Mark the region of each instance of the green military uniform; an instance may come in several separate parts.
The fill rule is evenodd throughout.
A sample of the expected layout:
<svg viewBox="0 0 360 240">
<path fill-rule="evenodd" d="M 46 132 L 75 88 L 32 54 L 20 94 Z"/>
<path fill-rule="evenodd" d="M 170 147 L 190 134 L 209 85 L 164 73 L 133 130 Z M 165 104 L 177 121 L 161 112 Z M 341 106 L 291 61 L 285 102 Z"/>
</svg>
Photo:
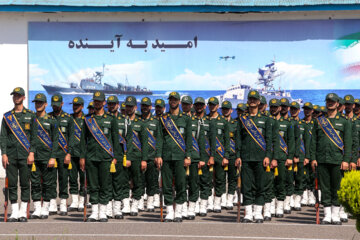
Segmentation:
<svg viewBox="0 0 360 240">
<path fill-rule="evenodd" d="M 354 154 L 354 152 L 353 151 L 352 157 L 352 161 L 356 163 L 357 163 L 357 160 L 360 156 L 360 123 L 360 118 L 357 116 L 356 115 L 353 119 L 353 124 L 355 127 L 357 136 L 357 140 L 358 146 L 357 144 L 357 149 Z M 354 101 L 356 105 L 360 105 L 360 100 L 358 99 L 354 99 Z M 354 146 L 355 150 L 356 148 L 356 143 L 352 145 Z"/>
<path fill-rule="evenodd" d="M 356 164 L 357 162 L 358 155 L 359 151 L 359 140 L 358 129 L 356 125 L 359 124 L 359 120 L 354 113 L 353 118 L 349 119 L 351 123 L 352 133 L 352 153 L 351 162 Z M 355 104 L 355 100 L 353 96 L 351 95 L 345 95 L 344 98 L 345 104 Z M 343 116 L 344 118 L 344 115 Z"/>
<path fill-rule="evenodd" d="M 63 199 L 67 199 L 69 197 L 68 192 L 68 188 L 69 174 L 68 165 L 64 165 L 64 159 L 66 154 L 69 153 L 71 154 L 73 152 L 72 147 L 74 140 L 73 141 L 74 133 L 74 123 L 71 117 L 68 113 L 61 111 L 57 117 L 54 112 L 48 114 L 53 117 L 57 120 L 58 131 L 60 136 L 60 132 L 63 134 L 66 140 L 68 148 L 66 152 L 62 147 L 57 148 L 57 152 L 55 153 L 56 159 L 58 166 L 58 181 L 59 187 L 58 191 L 59 198 Z M 61 106 L 62 100 L 62 95 L 54 95 L 51 100 L 52 107 L 54 105 Z"/>
<path fill-rule="evenodd" d="M 1 125 L 0 141 L 1 143 L 1 151 L 3 155 L 6 154 L 8 158 L 9 164 L 6 168 L 6 175 L 9 181 L 9 199 L 13 204 L 17 203 L 18 197 L 17 193 L 18 179 L 20 176 L 21 198 L 21 202 L 28 202 L 30 198 L 30 172 L 29 167 L 27 164 L 27 159 L 30 152 L 36 152 L 36 147 L 35 143 L 37 138 L 36 133 L 35 114 L 24 107 L 21 112 L 17 112 L 13 109 L 10 116 L 14 116 L 25 133 L 30 145 L 29 152 L 26 150 L 14 134 L 5 121 L 5 113 Z M 24 96 L 26 92 L 21 88 L 15 88 L 11 94 L 12 95 L 16 93 Z"/>
</svg>

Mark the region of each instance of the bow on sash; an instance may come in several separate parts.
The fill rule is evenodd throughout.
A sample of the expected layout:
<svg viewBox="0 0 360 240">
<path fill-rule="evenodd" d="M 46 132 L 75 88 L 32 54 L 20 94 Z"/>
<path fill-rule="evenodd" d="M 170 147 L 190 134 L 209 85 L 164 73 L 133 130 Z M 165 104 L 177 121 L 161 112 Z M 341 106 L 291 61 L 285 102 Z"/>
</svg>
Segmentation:
<svg viewBox="0 0 360 240">
<path fill-rule="evenodd" d="M 74 123 L 74 135 L 76 139 L 80 142 L 81 134 L 81 128 L 78 123 L 77 123 L 75 119 L 73 119 Z"/>
<path fill-rule="evenodd" d="M 27 137 L 27 136 L 22 128 L 14 114 L 13 114 L 10 112 L 4 114 L 4 118 L 6 123 L 16 138 L 19 142 L 24 148 L 27 152 L 30 152 L 30 143 Z"/>
<path fill-rule="evenodd" d="M 253 120 L 244 115 L 240 117 L 240 119 L 244 127 L 249 134 L 252 138 L 264 152 L 266 149 L 266 144 L 265 140 L 260 131 L 257 127 Z"/>
<path fill-rule="evenodd" d="M 280 147 L 287 155 L 288 153 L 288 147 L 284 139 L 279 132 L 278 136 L 279 136 L 280 143 Z"/>
<path fill-rule="evenodd" d="M 329 119 L 326 118 L 322 116 L 320 117 L 318 117 L 317 120 L 322 129 L 325 134 L 335 145 L 337 147 L 341 150 L 342 150 L 342 153 L 344 153 L 344 146 L 343 142 L 341 138 L 329 120 Z"/>
<path fill-rule="evenodd" d="M 185 153 L 186 147 L 184 139 L 176 125 L 170 116 L 166 117 L 167 116 L 162 116 L 160 119 L 166 130 L 171 137 L 182 151 Z"/>
<path fill-rule="evenodd" d="M 217 136 L 216 139 L 216 150 L 221 157 L 224 158 L 225 152 L 225 150 L 223 146 L 219 140 Z"/>
<path fill-rule="evenodd" d="M 52 140 L 51 139 L 48 133 L 44 128 L 38 119 L 36 119 L 37 124 L 38 126 L 37 131 L 37 135 L 39 139 L 40 139 L 43 144 L 51 150 L 53 146 Z"/>
<path fill-rule="evenodd" d="M 98 125 L 95 119 L 90 116 L 89 116 L 85 118 L 85 122 L 88 127 L 89 130 L 95 139 L 99 144 L 110 156 L 114 158 L 113 148 L 112 147 L 109 141 L 106 137 L 105 135 Z"/>
<path fill-rule="evenodd" d="M 136 132 L 133 130 L 132 133 L 133 131 L 133 136 L 132 140 L 133 140 L 132 142 L 137 149 L 141 152 L 142 151 L 141 147 L 141 143 Z"/>
<path fill-rule="evenodd" d="M 156 140 L 155 138 L 148 128 L 147 127 L 148 139 L 148 143 L 155 151 L 156 149 Z"/>
</svg>

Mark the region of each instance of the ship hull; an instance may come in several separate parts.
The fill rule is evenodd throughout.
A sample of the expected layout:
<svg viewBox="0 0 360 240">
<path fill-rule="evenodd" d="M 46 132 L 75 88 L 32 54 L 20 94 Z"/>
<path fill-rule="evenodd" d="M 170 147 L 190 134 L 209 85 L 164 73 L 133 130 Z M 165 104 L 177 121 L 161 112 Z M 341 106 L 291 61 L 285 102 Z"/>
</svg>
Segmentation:
<svg viewBox="0 0 360 240">
<path fill-rule="evenodd" d="M 100 90 L 102 91 L 106 94 L 121 95 L 151 95 L 153 94 L 152 91 L 125 91 L 109 90 Z M 99 90 L 87 89 L 83 90 L 88 93 L 93 93 Z"/>
<path fill-rule="evenodd" d="M 55 86 L 46 85 L 42 85 L 43 87 L 49 95 L 59 94 L 74 93 L 84 93 L 85 91 L 81 89 L 77 88 L 67 88 Z"/>
</svg>

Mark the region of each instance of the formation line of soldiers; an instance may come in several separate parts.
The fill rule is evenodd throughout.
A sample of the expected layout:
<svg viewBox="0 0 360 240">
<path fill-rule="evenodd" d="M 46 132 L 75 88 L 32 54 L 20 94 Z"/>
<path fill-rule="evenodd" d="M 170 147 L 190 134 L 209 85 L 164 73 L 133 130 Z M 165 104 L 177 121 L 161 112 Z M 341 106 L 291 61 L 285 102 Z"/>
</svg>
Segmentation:
<svg viewBox="0 0 360 240">
<path fill-rule="evenodd" d="M 47 98 L 43 93 L 36 94 L 34 100 L 36 113 L 24 108 L 25 92 L 19 86 L 11 93 L 15 107 L 5 114 L 2 121 L 0 139 L 1 143 L 2 161 L 8 181 L 8 189 L 12 212 L 8 222 L 27 222 L 27 210 L 31 197 L 34 207 L 31 218 L 45 219 L 52 214 L 66 215 L 68 211 L 83 211 L 86 206 L 86 192 L 88 192 L 92 210 L 86 221 L 106 222 L 110 218 L 121 219 L 126 215 L 136 216 L 139 211 L 145 210 L 144 202 L 146 198 L 146 210 L 150 212 L 164 203 L 166 207 L 166 222 L 180 222 L 184 219 L 194 220 L 196 216 L 204 217 L 210 212 L 220 213 L 224 209 L 231 210 L 240 197 L 246 211 L 242 223 L 270 221 L 272 217 L 281 218 L 292 211 L 300 211 L 302 206 L 314 206 L 316 202 L 314 194 L 314 171 L 319 177 L 321 200 L 325 214 L 322 224 L 340 224 L 347 221 L 347 215 L 339 204 L 337 194 L 344 171 L 356 169 L 360 164 L 359 157 L 360 105 L 359 100 L 350 95 L 341 98 L 335 93 L 326 94 L 326 107 L 320 107 L 308 102 L 303 105 L 304 119 L 299 119 L 300 105 L 285 98 L 270 100 L 268 112 L 266 99 L 254 90 L 249 92 L 247 104 L 236 105 L 237 119 L 231 117 L 233 106 L 229 101 L 220 102 L 216 97 L 212 97 L 206 102 L 204 98 L 198 97 L 193 101 L 189 95 L 181 98 L 178 92 L 170 92 L 168 99 L 169 109 L 165 113 L 165 102 L 160 98 L 153 104 L 148 96 L 141 99 L 141 108 L 139 113 L 136 98 L 129 95 L 121 106 L 116 96 L 110 96 L 106 99 L 102 91 L 93 92 L 93 101 L 88 105 L 89 113 L 83 114 L 84 101 L 80 96 L 72 100 L 73 111 L 71 115 L 62 110 L 63 103 L 61 95 L 52 95 L 51 102 L 53 112 L 46 114 Z M 236 194 L 236 183 L 241 165 L 241 195 Z M 21 203 L 19 207 L 17 193 L 18 179 L 20 179 Z M 162 186 L 163 200 L 159 196 L 159 172 Z M 72 202 L 70 206 L 66 205 L 70 192 Z M 57 196 L 60 200 L 59 210 L 56 202 Z M 156 115 L 152 114 L 154 104 Z M 108 113 L 104 108 L 107 103 Z M 88 189 L 83 187 L 88 182 Z"/>
</svg>

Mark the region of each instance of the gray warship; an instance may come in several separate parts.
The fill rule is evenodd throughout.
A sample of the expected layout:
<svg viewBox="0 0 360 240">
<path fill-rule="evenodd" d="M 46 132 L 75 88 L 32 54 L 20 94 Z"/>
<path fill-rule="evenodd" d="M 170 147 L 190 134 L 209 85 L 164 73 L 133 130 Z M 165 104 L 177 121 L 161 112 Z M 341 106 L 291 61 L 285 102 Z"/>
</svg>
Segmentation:
<svg viewBox="0 0 360 240">
<path fill-rule="evenodd" d="M 130 86 L 126 75 L 125 84 L 119 83 L 115 86 L 106 83 L 102 84 L 102 79 L 104 76 L 104 71 L 105 65 L 103 65 L 103 72 L 95 72 L 92 77 L 86 78 L 81 80 L 79 85 L 76 83 L 70 83 L 70 87 L 64 87 L 53 85 L 48 85 L 42 84 L 43 87 L 49 95 L 58 94 L 85 94 L 89 93 L 90 94 L 96 91 L 102 91 L 106 94 L 123 95 L 152 95 L 152 93 L 149 89 L 140 87 L 139 85 L 135 86 Z"/>
</svg>

